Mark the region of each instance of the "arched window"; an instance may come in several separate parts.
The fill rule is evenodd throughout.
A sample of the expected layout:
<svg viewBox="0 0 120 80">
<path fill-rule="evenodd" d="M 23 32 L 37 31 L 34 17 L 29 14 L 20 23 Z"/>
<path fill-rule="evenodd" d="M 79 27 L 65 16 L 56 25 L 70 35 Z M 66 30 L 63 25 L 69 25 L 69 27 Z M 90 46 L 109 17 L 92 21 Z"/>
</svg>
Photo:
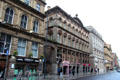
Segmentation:
<svg viewBox="0 0 120 80">
<path fill-rule="evenodd" d="M 30 0 L 24 0 L 24 1 L 28 6 L 30 4 Z"/>
<path fill-rule="evenodd" d="M 4 21 L 11 24 L 13 20 L 13 16 L 14 12 L 13 9 L 9 8 L 7 8 L 5 14 L 5 16 Z"/>
<path fill-rule="evenodd" d="M 59 34 L 57 34 L 57 42 L 61 43 L 61 35 Z"/>
<path fill-rule="evenodd" d="M 37 20 L 35 20 L 34 23 L 33 27 L 33 31 L 37 33 L 38 31 L 38 26 L 39 24 Z"/>
<path fill-rule="evenodd" d="M 26 29 L 27 23 L 27 16 L 26 15 L 22 15 L 21 19 L 21 23 L 20 26 L 25 29 Z"/>
<path fill-rule="evenodd" d="M 36 10 L 40 12 L 40 4 L 37 3 L 36 6 Z"/>
</svg>

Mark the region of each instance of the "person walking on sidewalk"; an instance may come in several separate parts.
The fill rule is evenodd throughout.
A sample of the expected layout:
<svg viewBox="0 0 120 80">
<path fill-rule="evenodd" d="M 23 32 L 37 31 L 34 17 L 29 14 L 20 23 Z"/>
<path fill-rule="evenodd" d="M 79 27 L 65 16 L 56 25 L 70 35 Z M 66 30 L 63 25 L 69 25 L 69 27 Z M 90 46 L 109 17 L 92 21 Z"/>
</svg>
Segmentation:
<svg viewBox="0 0 120 80">
<path fill-rule="evenodd" d="M 63 80 L 63 75 L 62 68 L 60 68 L 60 80 Z"/>
<path fill-rule="evenodd" d="M 91 73 L 93 73 L 93 68 L 91 68 Z"/>
<path fill-rule="evenodd" d="M 73 77 L 75 74 L 75 69 L 73 67 L 72 72 Z"/>
<path fill-rule="evenodd" d="M 99 73 L 99 67 L 98 69 L 98 75 Z"/>
</svg>

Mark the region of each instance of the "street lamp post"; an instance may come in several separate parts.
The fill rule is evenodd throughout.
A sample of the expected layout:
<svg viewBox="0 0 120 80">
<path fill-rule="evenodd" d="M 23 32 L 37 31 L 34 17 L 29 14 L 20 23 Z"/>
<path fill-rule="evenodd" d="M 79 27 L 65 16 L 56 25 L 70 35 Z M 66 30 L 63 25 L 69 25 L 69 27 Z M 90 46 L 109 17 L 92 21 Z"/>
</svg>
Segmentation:
<svg viewBox="0 0 120 80">
<path fill-rule="evenodd" d="M 38 70 L 39 68 L 38 75 L 38 80 L 41 78 L 39 78 L 42 70 L 42 58 L 40 58 L 39 61 L 39 65 Z"/>
<path fill-rule="evenodd" d="M 8 64 L 8 58 L 9 50 L 8 52 L 7 48 L 5 48 L 6 54 L 6 61 L 4 74 L 4 80 L 6 80 L 6 76 Z"/>
</svg>

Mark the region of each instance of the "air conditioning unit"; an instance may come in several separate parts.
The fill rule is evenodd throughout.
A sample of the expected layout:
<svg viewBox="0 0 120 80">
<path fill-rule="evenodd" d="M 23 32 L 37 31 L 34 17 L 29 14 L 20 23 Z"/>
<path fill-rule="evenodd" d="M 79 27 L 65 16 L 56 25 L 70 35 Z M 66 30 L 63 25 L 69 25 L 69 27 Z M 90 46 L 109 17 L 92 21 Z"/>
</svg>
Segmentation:
<svg viewBox="0 0 120 80">
<path fill-rule="evenodd" d="M 30 33 L 33 33 L 33 30 L 30 30 Z"/>
</svg>

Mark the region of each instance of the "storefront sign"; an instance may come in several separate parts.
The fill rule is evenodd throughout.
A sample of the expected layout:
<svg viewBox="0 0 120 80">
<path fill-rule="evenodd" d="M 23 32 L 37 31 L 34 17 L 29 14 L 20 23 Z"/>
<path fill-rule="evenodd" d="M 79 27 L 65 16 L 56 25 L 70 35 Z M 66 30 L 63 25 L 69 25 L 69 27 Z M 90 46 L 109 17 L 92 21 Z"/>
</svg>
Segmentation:
<svg viewBox="0 0 120 80">
<path fill-rule="evenodd" d="M 88 66 L 91 66 L 91 64 L 88 64 Z"/>
<path fill-rule="evenodd" d="M 39 60 L 35 59 L 23 58 L 17 58 L 16 61 L 23 62 L 35 62 L 39 63 Z"/>
<path fill-rule="evenodd" d="M 24 59 L 25 62 L 33 62 L 33 59 Z"/>
<path fill-rule="evenodd" d="M 39 60 L 35 60 L 35 62 L 39 62 Z"/>
<path fill-rule="evenodd" d="M 86 66 L 86 64 L 83 64 L 83 66 Z"/>
<path fill-rule="evenodd" d="M 69 61 L 63 61 L 62 64 L 63 62 L 63 66 L 69 66 L 70 62 L 69 64 Z"/>
<path fill-rule="evenodd" d="M 25 61 L 23 59 L 19 58 L 17 59 L 15 60 L 17 61 Z"/>
</svg>

